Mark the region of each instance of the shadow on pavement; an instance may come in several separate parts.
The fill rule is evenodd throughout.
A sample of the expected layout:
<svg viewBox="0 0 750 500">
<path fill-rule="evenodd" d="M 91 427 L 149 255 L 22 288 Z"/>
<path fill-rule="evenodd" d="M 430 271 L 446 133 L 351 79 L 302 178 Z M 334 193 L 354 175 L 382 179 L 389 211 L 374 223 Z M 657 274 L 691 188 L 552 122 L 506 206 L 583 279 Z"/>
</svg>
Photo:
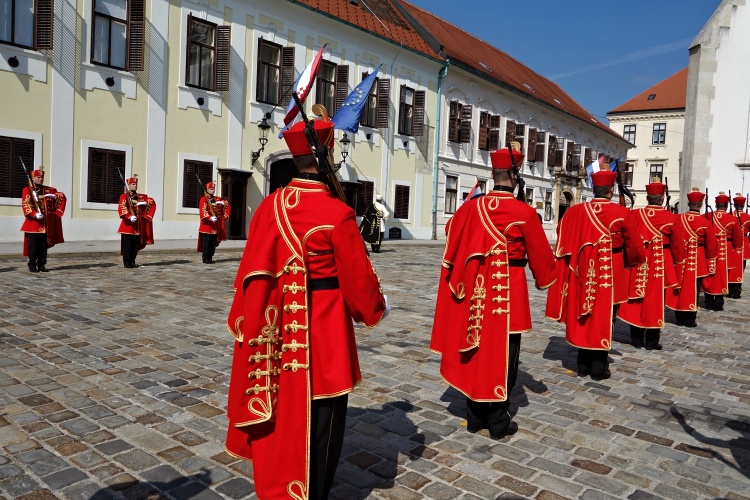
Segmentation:
<svg viewBox="0 0 750 500">
<path fill-rule="evenodd" d="M 167 266 L 174 265 L 191 263 L 191 260 L 181 259 L 177 259 L 173 260 L 169 260 L 153 262 L 150 262 L 139 264 L 139 267 L 148 267 Z"/>
<path fill-rule="evenodd" d="M 101 500 L 124 497 L 130 499 L 149 499 L 176 498 L 180 499 L 199 498 L 218 498 L 217 494 L 209 491 L 209 485 L 213 484 L 212 471 L 206 470 L 191 476 L 183 476 L 170 466 L 164 465 L 141 474 L 145 480 L 134 480 L 113 484 L 109 487 L 98 491 L 88 498 L 88 500 Z M 235 478 L 223 484 L 215 489 L 225 498 L 246 498 L 255 491 L 251 482 L 242 478 Z"/>
<path fill-rule="evenodd" d="M 729 467 L 740 472 L 750 479 L 750 423 L 716 417 L 711 418 L 711 423 L 720 423 L 729 428 L 740 433 L 742 437 L 735 437 L 728 440 L 724 440 L 703 435 L 688 423 L 685 416 L 674 405 L 669 411 L 686 433 L 701 443 L 716 447 L 728 449 L 734 458 L 734 462 L 728 460 L 720 453 L 708 448 L 691 447 L 694 454 L 698 454 L 707 458 L 713 458 L 720 461 Z"/>
<path fill-rule="evenodd" d="M 363 500 L 371 495 L 374 490 L 389 489 L 394 487 L 396 478 L 403 470 L 398 463 L 404 463 L 404 457 L 413 460 L 421 458 L 426 449 L 426 445 L 441 439 L 437 434 L 421 431 L 408 417 L 409 412 L 421 410 L 405 400 L 382 404 L 382 408 L 359 408 L 349 407 L 347 415 L 347 429 L 342 452 L 330 498 L 346 500 Z"/>
<path fill-rule="evenodd" d="M 551 336 L 543 354 L 543 359 L 557 361 L 561 361 L 563 368 L 573 371 L 577 371 L 577 366 L 576 362 L 577 356 L 577 348 L 574 347 L 567 343 L 564 337 L 558 336 Z"/>
<path fill-rule="evenodd" d="M 49 268 L 50 271 L 71 270 L 85 269 L 96 268 L 107 268 L 116 266 L 118 264 L 111 263 L 102 263 L 82 264 L 62 266 L 50 267 Z"/>
<path fill-rule="evenodd" d="M 1 267 L 0 269 L 0 273 L 4 272 L 8 272 L 13 271 L 19 269 L 18 267 Z"/>
</svg>

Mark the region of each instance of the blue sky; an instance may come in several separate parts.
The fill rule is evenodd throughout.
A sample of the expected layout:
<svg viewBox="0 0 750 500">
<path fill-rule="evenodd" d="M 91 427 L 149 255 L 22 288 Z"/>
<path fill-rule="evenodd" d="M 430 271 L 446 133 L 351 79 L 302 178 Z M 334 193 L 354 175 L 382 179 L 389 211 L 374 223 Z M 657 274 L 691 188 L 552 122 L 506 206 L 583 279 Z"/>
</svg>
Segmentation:
<svg viewBox="0 0 750 500">
<path fill-rule="evenodd" d="M 687 66 L 689 46 L 718 6 L 722 0 L 630 0 L 625 2 L 608 0 L 542 0 L 509 2 L 504 0 L 407 0 L 412 4 L 429 11 L 502 50 L 540 74 L 555 82 L 590 112 L 606 123 L 606 113 L 643 91 Z"/>
</svg>

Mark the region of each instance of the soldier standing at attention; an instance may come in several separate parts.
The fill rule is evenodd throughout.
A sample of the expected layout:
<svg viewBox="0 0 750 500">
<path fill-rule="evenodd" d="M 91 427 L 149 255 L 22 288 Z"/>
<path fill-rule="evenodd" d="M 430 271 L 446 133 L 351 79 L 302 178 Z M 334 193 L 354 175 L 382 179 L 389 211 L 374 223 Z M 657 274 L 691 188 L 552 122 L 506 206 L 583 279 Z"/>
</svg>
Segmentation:
<svg viewBox="0 0 750 500">
<path fill-rule="evenodd" d="M 718 254 L 715 273 L 711 276 L 704 278 L 701 287 L 705 294 L 705 307 L 710 310 L 717 311 L 723 310 L 724 302 L 724 297 L 729 291 L 729 273 L 731 268 L 739 263 L 732 254 L 743 247 L 742 238 L 742 230 L 737 218 L 726 212 L 731 198 L 722 191 L 715 198 L 715 210 L 708 215 L 710 223 L 716 228 L 718 243 Z"/>
<path fill-rule="evenodd" d="M 121 251 L 125 268 L 136 268 L 135 260 L 139 250 L 145 248 L 146 245 L 154 243 L 152 222 L 156 209 L 155 201 L 151 198 L 144 194 L 137 193 L 138 177 L 134 176 L 126 180 L 128 190 L 120 196 L 118 207 L 118 214 L 121 220 L 118 231 L 121 235 Z"/>
<path fill-rule="evenodd" d="M 744 271 L 746 263 L 746 259 L 750 258 L 750 242 L 748 239 L 748 233 L 750 230 L 750 215 L 744 212 L 746 198 L 737 193 L 732 200 L 735 210 L 731 215 L 737 219 L 736 224 L 740 227 L 742 244 L 735 249 L 732 260 L 734 267 L 730 270 L 728 278 L 729 284 L 727 298 L 739 299 L 741 296 Z"/>
<path fill-rule="evenodd" d="M 228 429 L 226 448 L 229 454 L 253 461 L 255 490 L 259 498 L 326 499 L 330 491 L 343 444 L 348 395 L 361 379 L 352 320 L 373 328 L 388 312 L 388 305 L 359 233 L 354 211 L 329 191 L 330 179 L 319 174 L 318 164 L 305 135 L 305 122 L 300 122 L 282 133 L 299 172 L 287 186 L 275 191 L 261 202 L 250 225 L 247 243 L 235 282 L 236 294 L 228 317 L 228 328 L 236 340 L 228 397 Z M 315 119 L 306 131 L 319 135 L 323 157 L 322 147 L 332 148 L 334 136 L 333 123 L 324 119 Z"/>
<path fill-rule="evenodd" d="M 211 264 L 215 262 L 212 259 L 216 248 L 220 242 L 226 240 L 225 222 L 229 218 L 230 212 L 230 208 L 228 202 L 220 197 L 214 196 L 215 190 L 215 184 L 213 181 L 206 183 L 204 195 L 200 200 L 199 207 L 200 223 L 197 251 L 202 253 L 202 260 L 204 264 Z"/>
<path fill-rule="evenodd" d="M 566 341 L 578 349 L 577 362 L 578 376 L 590 376 L 594 381 L 610 378 L 608 355 L 612 342 L 613 321 L 619 305 L 627 300 L 628 267 L 633 267 L 645 261 L 643 243 L 634 222 L 631 211 L 621 205 L 612 203 L 616 173 L 607 169 L 591 174 L 594 196 L 590 202 L 574 205 L 568 209 L 558 225 L 558 237 L 555 255 L 557 259 L 557 280 L 548 293 L 546 311 L 547 317 L 566 324 Z"/>
<path fill-rule="evenodd" d="M 646 261 L 631 272 L 631 283 L 629 291 L 629 300 L 620 307 L 618 317 L 630 325 L 631 339 L 634 347 L 639 348 L 644 347 L 648 350 L 661 350 L 660 337 L 661 329 L 664 325 L 665 289 L 681 286 L 681 276 L 677 275 L 677 265 L 682 266 L 686 256 L 684 239 L 682 226 L 679 222 L 679 217 L 663 207 L 666 185 L 660 182 L 652 182 L 646 186 L 648 206 L 633 211 L 634 220 L 644 242 Z"/>
<path fill-rule="evenodd" d="M 442 354 L 440 373 L 448 384 L 462 392 L 466 397 L 467 431 L 474 433 L 486 428 L 492 438 L 498 439 L 516 432 L 518 428 L 508 412 L 510 394 L 516 382 L 520 353 L 521 333 L 531 330 L 531 317 L 525 268 L 528 262 L 538 289 L 545 289 L 554 282 L 554 257 L 535 209 L 514 198 L 513 192 L 517 184 L 517 178 L 508 148 L 490 153 L 494 187 L 487 195 L 466 201 L 446 224 L 446 240 L 430 347 L 432 351 Z M 513 150 L 516 164 L 522 164 L 524 155 Z"/>
<path fill-rule="evenodd" d="M 682 275 L 681 288 L 673 287 L 667 290 L 666 299 L 667 306 L 675 311 L 677 325 L 691 328 L 696 327 L 698 296 L 702 279 L 711 274 L 715 273 L 718 250 L 718 241 L 715 228 L 700 213 L 705 195 L 697 188 L 693 188 L 692 192 L 687 194 L 689 212 L 679 215 L 679 220 L 681 225 L 686 249 L 686 256 L 684 265 L 678 275 Z"/>
<path fill-rule="evenodd" d="M 46 266 L 48 249 L 58 243 L 64 243 L 61 218 L 64 214 L 66 203 L 66 196 L 52 187 L 43 185 L 44 175 L 44 167 L 41 166 L 37 169 L 32 171 L 31 178 L 32 182 L 23 189 L 21 196 L 21 207 L 25 218 L 21 230 L 24 234 L 24 240 L 23 255 L 29 257 L 28 264 L 29 272 L 48 272 Z"/>
</svg>

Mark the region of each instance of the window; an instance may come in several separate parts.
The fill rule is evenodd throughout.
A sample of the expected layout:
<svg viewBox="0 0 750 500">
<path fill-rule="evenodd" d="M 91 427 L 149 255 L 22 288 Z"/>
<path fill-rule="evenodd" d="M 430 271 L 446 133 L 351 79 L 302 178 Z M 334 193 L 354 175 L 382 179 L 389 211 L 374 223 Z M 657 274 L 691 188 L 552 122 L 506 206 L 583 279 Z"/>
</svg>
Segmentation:
<svg viewBox="0 0 750 500">
<path fill-rule="evenodd" d="M 532 188 L 525 188 L 525 192 L 526 202 L 529 205 L 533 205 L 534 199 L 534 189 Z"/>
<path fill-rule="evenodd" d="M 186 85 L 214 91 L 228 91 L 230 39 L 230 26 L 220 26 L 195 18 L 190 13 L 188 20 L 187 62 Z"/>
<path fill-rule="evenodd" d="M 343 103 L 348 93 L 348 65 L 339 65 L 326 61 L 321 61 L 320 66 L 316 80 L 316 98 L 315 102 L 323 104 L 330 116 L 334 116 L 338 109 Z"/>
<path fill-rule="evenodd" d="M 203 196 L 203 187 L 198 181 L 199 177 L 202 183 L 207 182 L 213 178 L 213 163 L 209 162 L 194 160 L 184 160 L 184 168 L 182 198 L 182 208 L 198 208 L 200 197 Z"/>
<path fill-rule="evenodd" d="M 530 162 L 536 162 L 537 131 L 535 128 L 529 127 L 528 132 L 528 140 L 527 149 L 526 160 Z"/>
<path fill-rule="evenodd" d="M 663 164 L 650 164 L 649 182 L 663 182 Z"/>
<path fill-rule="evenodd" d="M 525 144 L 524 143 L 525 136 L 526 126 L 522 124 L 516 124 L 515 127 L 514 139 L 513 140 L 520 143 L 521 152 L 523 153 Z"/>
<path fill-rule="evenodd" d="M 425 91 L 416 91 L 413 89 L 402 85 L 400 89 L 398 133 L 411 136 L 423 136 L 424 120 Z"/>
<path fill-rule="evenodd" d="M 624 139 L 634 145 L 635 145 L 636 135 L 636 125 L 632 124 L 630 125 L 624 125 L 624 131 L 623 135 Z"/>
<path fill-rule="evenodd" d="M 633 172 L 634 164 L 627 163 L 626 171 L 622 172 L 621 175 L 622 181 L 624 186 L 632 187 L 633 179 Z"/>
<path fill-rule="evenodd" d="M 444 212 L 447 214 L 451 214 L 455 213 L 457 205 L 458 177 L 449 175 L 447 175 L 446 178 L 445 197 Z"/>
<path fill-rule="evenodd" d="M 552 207 L 552 191 L 546 191 L 544 195 L 544 221 L 548 221 L 552 220 L 553 216 Z"/>
<path fill-rule="evenodd" d="M 97 148 L 88 148 L 89 157 L 88 162 L 87 202 L 93 203 L 117 204 L 120 196 L 124 191 L 124 181 L 126 173 L 126 153 L 122 151 Z"/>
<path fill-rule="evenodd" d="M 554 144 L 554 165 L 562 167 L 563 163 L 564 154 L 565 148 L 565 138 L 556 138 Z"/>
<path fill-rule="evenodd" d="M 28 184 L 28 180 L 23 172 L 23 166 L 25 163 L 27 172 L 35 167 L 34 156 L 34 140 L 11 137 L 0 136 L 0 197 L 9 198 L 21 198 L 21 194 L 24 187 Z"/>
<path fill-rule="evenodd" d="M 546 144 L 545 145 L 546 137 L 546 133 L 542 131 L 536 131 L 535 151 L 533 160 L 539 162 L 543 162 L 545 158 Z M 529 146 L 529 154 L 531 154 L 532 150 L 531 146 Z"/>
<path fill-rule="evenodd" d="M 359 180 L 360 187 L 357 190 L 357 194 L 355 210 L 357 216 L 363 216 L 366 210 L 373 202 L 374 186 L 374 182 Z"/>
<path fill-rule="evenodd" d="M 451 101 L 449 104 L 450 113 L 449 117 L 448 138 L 450 142 L 466 143 L 470 142 L 471 134 L 471 122 L 473 109 L 472 105 L 463 104 L 458 101 Z"/>
<path fill-rule="evenodd" d="M 497 151 L 500 147 L 500 129 L 501 117 L 498 115 L 492 115 L 488 112 L 480 112 L 480 120 L 478 146 L 479 150 L 492 151 Z"/>
<path fill-rule="evenodd" d="M 479 185 L 480 192 L 486 194 L 486 181 L 478 181 Z M 473 188 L 473 186 L 472 186 L 469 191 L 464 191 L 462 195 L 462 200 L 465 201 L 468 199 L 470 193 Z"/>
<path fill-rule="evenodd" d="M 53 38 L 54 0 L 0 0 L 0 43 L 39 50 L 53 48 Z"/>
<path fill-rule="evenodd" d="M 665 144 L 666 127 L 666 123 L 656 123 L 653 125 L 652 144 Z"/>
<path fill-rule="evenodd" d="M 568 142 L 566 152 L 566 170 L 569 172 L 574 172 L 578 170 L 580 166 L 581 156 L 581 145 L 573 142 Z"/>
<path fill-rule="evenodd" d="M 409 219 L 409 197 L 410 187 L 405 185 L 396 185 L 395 188 L 394 213 L 394 218 L 399 219 Z"/>
<path fill-rule="evenodd" d="M 390 80 L 377 78 L 371 88 L 368 96 L 368 100 L 363 110 L 360 120 L 361 125 L 377 128 L 388 128 L 389 109 Z M 370 74 L 366 72 L 361 75 L 363 80 Z"/>
<path fill-rule="evenodd" d="M 92 46 L 91 63 L 131 71 L 143 70 L 144 28 L 145 5 L 143 0 L 93 0 Z"/>
<path fill-rule="evenodd" d="M 283 47 L 260 38 L 259 43 L 256 82 L 256 101 L 276 105 L 277 103 L 283 107 L 287 106 L 291 99 L 291 93 L 287 91 L 292 87 L 295 79 L 294 68 L 294 47 Z"/>
</svg>

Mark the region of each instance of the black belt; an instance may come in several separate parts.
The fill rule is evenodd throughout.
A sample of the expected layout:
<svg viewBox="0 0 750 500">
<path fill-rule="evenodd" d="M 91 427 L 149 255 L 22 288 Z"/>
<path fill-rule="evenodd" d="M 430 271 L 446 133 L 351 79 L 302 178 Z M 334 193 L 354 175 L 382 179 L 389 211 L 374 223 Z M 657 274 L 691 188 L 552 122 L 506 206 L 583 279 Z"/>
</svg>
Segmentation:
<svg viewBox="0 0 750 500">
<path fill-rule="evenodd" d="M 308 283 L 308 288 L 310 291 L 329 290 L 339 289 L 339 282 L 337 277 L 333 277 L 331 278 L 312 279 Z"/>
<path fill-rule="evenodd" d="M 527 259 L 509 259 L 507 264 L 511 267 L 524 267 L 527 265 L 528 261 Z"/>
<path fill-rule="evenodd" d="M 670 244 L 667 244 L 662 246 L 663 249 L 667 249 L 670 248 Z"/>
<path fill-rule="evenodd" d="M 612 254 L 615 254 L 623 252 L 624 247 L 620 247 L 612 249 Z"/>
</svg>

